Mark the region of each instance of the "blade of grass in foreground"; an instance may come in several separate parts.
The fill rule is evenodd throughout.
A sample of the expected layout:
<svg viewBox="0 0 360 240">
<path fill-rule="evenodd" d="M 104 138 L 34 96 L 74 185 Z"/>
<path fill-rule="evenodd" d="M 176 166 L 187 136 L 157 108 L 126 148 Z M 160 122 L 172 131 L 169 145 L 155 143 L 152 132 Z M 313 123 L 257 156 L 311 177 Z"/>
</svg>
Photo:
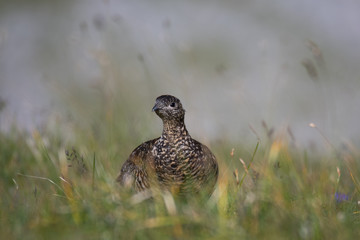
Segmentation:
<svg viewBox="0 0 360 240">
<path fill-rule="evenodd" d="M 94 151 L 93 162 L 92 177 L 92 190 L 94 190 L 95 184 L 95 158 L 96 160 L 95 156 L 95 152 Z"/>
<path fill-rule="evenodd" d="M 247 167 L 247 170 L 249 170 L 251 166 L 251 165 L 254 160 L 255 155 L 258 149 L 259 144 L 260 142 L 258 141 L 252 156 L 252 158 Z M 243 175 L 242 179 L 241 179 L 239 184 L 238 187 L 239 189 L 242 185 L 244 180 L 248 173 L 248 171 L 245 171 L 244 175 Z"/>
<path fill-rule="evenodd" d="M 44 177 L 35 176 L 29 175 L 18 173 L 16 174 L 23 177 L 38 179 L 43 180 L 45 180 L 49 182 L 55 186 L 60 190 L 63 192 L 65 191 L 57 184 L 52 180 L 48 178 Z"/>
</svg>

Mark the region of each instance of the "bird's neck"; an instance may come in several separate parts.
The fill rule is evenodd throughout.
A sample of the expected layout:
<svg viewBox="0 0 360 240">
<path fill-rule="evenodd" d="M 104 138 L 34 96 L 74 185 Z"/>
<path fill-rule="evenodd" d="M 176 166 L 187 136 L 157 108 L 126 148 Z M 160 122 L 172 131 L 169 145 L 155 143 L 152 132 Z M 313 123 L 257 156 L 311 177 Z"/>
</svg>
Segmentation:
<svg viewBox="0 0 360 240">
<path fill-rule="evenodd" d="M 164 137 L 170 141 L 181 138 L 189 136 L 189 134 L 184 123 L 184 121 L 171 121 L 167 120 L 169 121 L 163 121 L 163 128 L 162 137 Z"/>
</svg>

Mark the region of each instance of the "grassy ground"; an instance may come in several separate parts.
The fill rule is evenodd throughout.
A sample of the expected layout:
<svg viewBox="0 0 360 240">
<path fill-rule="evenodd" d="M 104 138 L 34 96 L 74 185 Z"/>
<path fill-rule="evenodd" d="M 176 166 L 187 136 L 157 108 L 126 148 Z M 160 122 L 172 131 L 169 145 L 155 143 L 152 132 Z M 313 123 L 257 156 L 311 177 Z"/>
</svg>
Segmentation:
<svg viewBox="0 0 360 240">
<path fill-rule="evenodd" d="M 233 239 L 360 239 L 360 151 L 349 144 L 342 150 L 331 150 L 320 155 L 308 153 L 307 149 L 299 149 L 284 137 L 276 138 L 260 143 L 255 154 L 256 140 L 251 149 L 243 149 L 234 143 L 218 142 L 210 144 L 220 163 L 220 175 L 216 191 L 209 201 L 204 202 L 194 199 L 186 201 L 174 199 L 170 196 L 157 196 L 150 200 L 143 200 L 140 195 L 134 196 L 119 189 L 114 180 L 122 162 L 136 145 L 141 142 L 136 134 L 127 134 L 127 142 L 123 138 L 107 140 L 93 133 L 85 138 L 73 139 L 74 147 L 66 146 L 59 134 L 47 134 L 34 131 L 32 135 L 22 133 L 14 129 L 9 135 L 0 134 L 0 191 L 1 195 L 0 234 L 2 239 Z M 67 148 L 68 156 L 64 153 Z"/>
</svg>

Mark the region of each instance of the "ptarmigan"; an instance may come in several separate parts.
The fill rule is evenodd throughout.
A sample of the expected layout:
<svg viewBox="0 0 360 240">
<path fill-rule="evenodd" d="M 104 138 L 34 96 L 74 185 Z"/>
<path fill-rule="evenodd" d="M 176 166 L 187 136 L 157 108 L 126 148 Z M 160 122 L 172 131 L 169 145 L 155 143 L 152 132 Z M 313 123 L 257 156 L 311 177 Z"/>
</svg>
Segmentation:
<svg viewBox="0 0 360 240">
<path fill-rule="evenodd" d="M 215 157 L 208 147 L 193 139 L 189 134 L 185 126 L 184 120 L 185 112 L 179 99 L 170 95 L 162 95 L 157 98 L 155 105 L 152 110 L 163 120 L 163 131 L 160 137 L 143 143 L 134 150 L 123 165 L 117 180 L 121 185 L 130 187 L 139 192 L 154 187 L 169 191 L 175 195 L 186 195 L 199 193 L 210 196 L 212 193 L 218 177 L 218 165 Z"/>
</svg>

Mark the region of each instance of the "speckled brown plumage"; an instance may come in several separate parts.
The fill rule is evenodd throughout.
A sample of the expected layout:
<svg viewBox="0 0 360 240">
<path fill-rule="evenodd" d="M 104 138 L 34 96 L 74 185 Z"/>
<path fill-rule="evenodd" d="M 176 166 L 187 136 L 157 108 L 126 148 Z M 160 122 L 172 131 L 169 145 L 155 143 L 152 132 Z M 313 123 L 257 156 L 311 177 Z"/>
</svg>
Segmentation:
<svg viewBox="0 0 360 240">
<path fill-rule="evenodd" d="M 215 157 L 207 147 L 199 142 L 191 138 L 184 124 L 184 118 L 185 112 L 179 99 L 169 95 L 163 95 L 157 98 L 153 111 L 163 120 L 163 131 L 160 137 L 146 142 L 137 147 L 130 155 L 126 162 L 123 165 L 117 180 L 121 185 L 133 187 L 136 191 L 141 191 L 153 187 L 157 187 L 168 190 L 174 194 L 184 195 L 185 194 L 200 193 L 209 195 L 213 192 L 218 176 L 218 166 Z"/>
</svg>

